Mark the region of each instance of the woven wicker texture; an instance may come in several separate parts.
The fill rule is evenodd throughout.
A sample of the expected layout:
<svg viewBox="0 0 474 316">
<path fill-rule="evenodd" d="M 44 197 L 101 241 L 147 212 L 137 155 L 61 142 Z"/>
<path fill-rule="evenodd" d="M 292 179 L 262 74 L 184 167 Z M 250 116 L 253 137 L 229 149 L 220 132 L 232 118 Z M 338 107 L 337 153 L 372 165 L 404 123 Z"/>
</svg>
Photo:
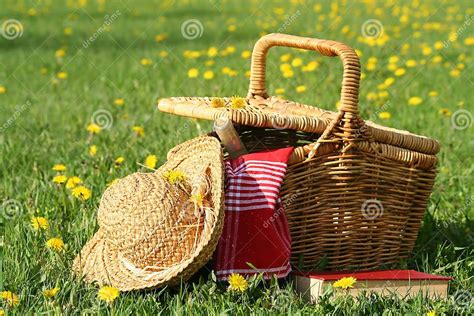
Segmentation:
<svg viewBox="0 0 474 316">
<path fill-rule="evenodd" d="M 223 165 L 222 152 L 219 141 L 212 137 L 204 136 L 184 143 L 171 150 L 167 162 L 154 173 L 136 173 L 123 178 L 104 192 L 98 211 L 99 230 L 85 246 L 75 261 L 73 268 L 79 274 L 84 276 L 85 281 L 112 285 L 123 291 L 155 287 L 160 285 L 177 283 L 181 280 L 186 280 L 208 261 L 214 250 L 221 232 L 223 219 Z"/>
<path fill-rule="evenodd" d="M 252 152 L 289 146 L 295 147 L 281 191 L 282 198 L 289 221 L 292 240 L 292 264 L 303 269 L 368 269 L 394 263 L 408 256 L 414 245 L 435 177 L 436 154 L 439 150 L 438 141 L 364 121 L 359 116 L 358 104 L 360 69 L 359 59 L 353 49 L 339 42 L 277 34 L 270 34 L 261 38 L 253 48 L 250 85 L 245 108 L 234 109 L 228 106 L 232 100 L 224 98 L 224 105 L 213 98 L 173 98 L 162 100 L 159 105 L 160 110 L 175 114 L 207 119 L 214 119 L 225 114 L 237 124 L 239 133 L 247 149 Z M 339 112 L 335 113 L 268 96 L 265 84 L 265 61 L 268 50 L 275 45 L 314 50 L 326 56 L 339 56 L 343 64 L 343 76 Z"/>
</svg>

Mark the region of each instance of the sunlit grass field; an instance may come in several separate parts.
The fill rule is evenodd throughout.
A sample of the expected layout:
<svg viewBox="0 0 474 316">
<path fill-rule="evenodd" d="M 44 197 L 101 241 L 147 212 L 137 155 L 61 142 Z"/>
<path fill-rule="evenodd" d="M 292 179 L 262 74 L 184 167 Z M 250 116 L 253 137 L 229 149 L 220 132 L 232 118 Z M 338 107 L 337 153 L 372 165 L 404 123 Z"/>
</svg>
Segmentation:
<svg viewBox="0 0 474 316">
<path fill-rule="evenodd" d="M 336 315 L 469 314 L 474 313 L 473 182 L 473 92 L 474 7 L 471 1 L 151 1 L 140 0 L 106 1 L 27 1 L 5 0 L 1 4 L 0 69 L 1 220 L 2 238 L 1 245 L 0 314 L 161 314 L 332 314 Z M 206 273 L 179 288 L 121 294 L 113 303 L 107 304 L 97 297 L 98 288 L 81 282 L 71 274 L 72 260 L 97 229 L 96 212 L 101 194 L 112 181 L 137 171 L 149 171 L 155 154 L 159 165 L 164 162 L 168 150 L 183 141 L 211 130 L 211 123 L 160 113 L 156 105 L 159 98 L 173 96 L 245 96 L 247 92 L 251 49 L 259 36 L 275 32 L 342 41 L 357 49 L 362 65 L 360 108 L 363 117 L 381 124 L 437 139 L 441 143 L 437 179 L 412 258 L 400 262 L 399 268 L 411 268 L 453 277 L 447 301 L 430 301 L 420 296 L 410 300 L 372 296 L 356 299 L 327 295 L 317 304 L 307 304 L 284 283 L 261 284 L 259 280 L 250 280 L 250 289 L 240 295 L 226 291 L 226 284 L 217 284 Z M 337 111 L 342 69 L 339 59 L 293 49 L 273 48 L 269 53 L 267 82 L 270 94 L 331 110 Z M 42 216 L 48 221 L 36 229 L 31 220 Z M 42 290 L 60 288 L 53 297 L 47 297 Z M 55 164 L 64 164 L 66 171 L 51 170 Z M 63 182 L 74 176 L 83 183 Z M 65 244 L 48 242 L 52 238 L 60 238 Z"/>
</svg>

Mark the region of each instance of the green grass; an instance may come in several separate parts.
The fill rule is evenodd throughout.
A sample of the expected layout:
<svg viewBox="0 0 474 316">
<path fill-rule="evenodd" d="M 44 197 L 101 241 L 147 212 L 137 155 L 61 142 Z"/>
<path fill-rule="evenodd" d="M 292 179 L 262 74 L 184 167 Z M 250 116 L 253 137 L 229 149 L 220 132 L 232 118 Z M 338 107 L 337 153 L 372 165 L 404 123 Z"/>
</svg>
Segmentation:
<svg viewBox="0 0 474 316">
<path fill-rule="evenodd" d="M 442 108 L 458 115 L 461 108 L 467 111 L 468 124 L 472 124 L 473 46 L 468 46 L 472 34 L 474 9 L 470 1 L 402 1 L 398 4 L 382 1 L 370 6 L 361 1 L 345 1 L 321 2 L 321 8 L 295 1 L 176 1 L 107 1 L 103 7 L 90 0 L 84 7 L 68 5 L 77 1 L 8 1 L 1 2 L 0 22 L 16 18 L 23 26 L 23 36 L 10 40 L 0 37 L 0 85 L 7 90 L 0 97 L 0 123 L 2 223 L 0 290 L 9 290 L 19 295 L 20 303 L 14 308 L 2 307 L 7 314 L 131 314 L 249 314 L 298 313 L 303 314 L 368 315 L 423 314 L 434 309 L 437 314 L 470 314 L 474 313 L 473 294 L 474 248 L 472 198 L 473 194 L 472 125 L 458 130 L 450 117 L 439 112 Z M 251 289 L 243 295 L 228 294 L 224 284 L 217 284 L 205 275 L 178 288 L 122 294 L 110 307 L 97 300 L 97 288 L 83 283 L 73 277 L 70 271 L 72 260 L 97 228 L 96 211 L 101 193 L 112 180 L 145 168 L 140 165 L 148 154 L 156 154 L 162 164 L 168 149 L 185 140 L 211 129 L 210 123 L 193 121 L 159 112 L 156 107 L 157 98 L 172 96 L 246 96 L 250 61 L 240 56 L 242 51 L 251 49 L 261 34 L 279 29 L 286 33 L 344 41 L 360 51 L 365 78 L 362 82 L 360 104 L 362 116 L 382 124 L 438 139 L 442 146 L 439 158 L 439 172 L 413 255 L 399 266 L 454 277 L 448 301 L 430 301 L 422 297 L 410 300 L 371 296 L 354 300 L 347 297 L 333 299 L 330 293 L 317 305 L 306 304 L 287 285 L 274 283 L 263 285 L 258 279 L 251 282 Z M 340 86 L 342 68 L 339 60 L 282 48 L 271 50 L 268 65 L 268 82 L 270 93 L 285 87 L 285 98 L 334 110 Z M 68 176 L 78 175 L 92 191 L 92 198 L 84 202 L 72 197 L 70 191 L 51 182 L 55 172 L 50 169 L 57 163 L 66 164 Z M 296 68 L 294 78 L 284 79 L 279 70 L 280 56 L 289 52 L 306 63 L 315 59 L 320 65 L 315 72 L 303 72 Z M 389 40 L 382 46 L 370 46 L 362 41 L 361 24 L 370 19 L 379 19 Z M 107 110 L 113 119 L 111 127 L 91 137 L 85 129 L 96 110 Z M 190 59 L 183 56 L 185 50 L 207 51 L 212 45 L 221 50 L 234 45 L 237 52 L 224 57 Z M 186 40 L 181 33 L 181 24 L 188 19 L 198 19 L 204 27 L 201 38 Z M 106 14 L 110 17 L 118 9 L 121 14 L 86 49 L 82 44 L 102 26 Z M 33 231 L 28 221 L 36 214 L 47 217 L 51 227 L 43 233 Z M 45 247 L 46 239 L 58 235 L 66 242 L 66 252 L 56 254 Z M 398 56 L 397 68 L 406 68 L 405 76 L 397 77 L 387 67 L 391 56 Z M 42 288 L 61 287 L 55 300 L 48 300 L 41 294 Z M 137 139 L 130 128 L 135 125 L 144 126 L 145 136 Z M 389 77 L 397 79 L 390 87 L 381 90 L 376 87 Z M 221 73 L 222 66 L 238 71 L 237 77 L 230 77 Z M 388 91 L 386 96 L 372 101 L 366 97 L 378 91 Z M 187 71 L 194 67 L 200 70 L 199 78 L 188 79 Z M 378 59 L 374 72 L 366 69 L 370 56 Z M 423 99 L 419 106 L 410 106 L 407 101 L 415 95 Z M 203 80 L 202 75 L 208 68 L 216 73 L 213 80 Z M 377 116 L 381 109 L 391 113 L 391 119 L 383 120 Z M 125 157 L 124 165 L 115 169 L 114 160 L 119 156 Z M 407 69 L 404 65 L 409 58 L 417 61 L 417 67 Z M 87 151 L 92 144 L 97 146 L 98 154 L 91 158 Z M 168 38 L 159 43 L 154 40 L 156 34 L 167 34 Z M 145 67 L 139 63 L 142 58 L 149 58 L 154 64 Z M 55 51 L 62 48 L 66 51 L 64 58 L 55 58 Z M 446 42 L 452 32 L 460 34 L 455 42 Z M 295 88 L 301 84 L 307 87 L 306 93 L 296 93 Z M 436 41 L 449 44 L 440 50 L 434 49 Z M 67 80 L 56 79 L 59 71 L 67 72 Z M 113 105 L 116 98 L 124 98 L 124 106 Z M 424 55 L 422 46 L 432 47 L 432 53 Z M 450 75 L 453 69 L 460 69 L 459 77 Z M 236 25 L 235 33 L 228 31 L 228 25 Z M 64 34 L 65 27 L 72 30 L 70 37 Z M 204 65 L 211 58 L 215 65 Z M 438 96 L 430 96 L 430 91 L 436 91 Z"/>
</svg>

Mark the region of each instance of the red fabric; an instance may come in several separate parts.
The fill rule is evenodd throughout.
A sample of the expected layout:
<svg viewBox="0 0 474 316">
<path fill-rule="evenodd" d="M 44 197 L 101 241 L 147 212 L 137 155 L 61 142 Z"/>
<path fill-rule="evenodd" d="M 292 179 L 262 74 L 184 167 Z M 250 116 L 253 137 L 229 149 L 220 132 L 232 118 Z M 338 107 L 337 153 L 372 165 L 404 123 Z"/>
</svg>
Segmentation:
<svg viewBox="0 0 474 316">
<path fill-rule="evenodd" d="M 232 273 L 247 275 L 262 273 L 266 278 L 287 276 L 291 269 L 289 261 L 291 248 L 291 241 L 286 216 L 279 195 L 280 188 L 287 169 L 287 162 L 294 148 L 286 148 L 244 155 L 232 160 L 226 160 L 225 165 L 226 182 L 225 187 L 225 217 L 223 231 L 217 247 L 215 262 L 216 275 L 220 280 L 224 280 Z M 246 263 L 252 264 L 256 270 Z"/>
</svg>

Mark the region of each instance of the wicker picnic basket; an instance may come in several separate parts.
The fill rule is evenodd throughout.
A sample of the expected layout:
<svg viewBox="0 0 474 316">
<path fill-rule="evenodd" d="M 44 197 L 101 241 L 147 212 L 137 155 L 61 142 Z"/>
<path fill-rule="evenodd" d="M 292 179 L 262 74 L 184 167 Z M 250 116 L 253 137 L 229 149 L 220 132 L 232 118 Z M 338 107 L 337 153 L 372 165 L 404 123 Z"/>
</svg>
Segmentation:
<svg viewBox="0 0 474 316">
<path fill-rule="evenodd" d="M 381 126 L 360 118 L 358 107 L 360 68 L 359 58 L 353 49 L 340 42 L 280 34 L 269 34 L 261 38 L 255 45 L 252 56 L 249 92 L 243 108 L 234 108 L 232 98 L 205 98 L 185 97 L 162 99 L 159 103 L 159 109 L 166 112 L 190 117 L 213 120 L 225 115 L 234 122 L 245 145 L 250 152 L 290 146 L 295 147 L 281 191 L 281 196 L 289 222 L 292 241 L 292 264 L 302 269 L 316 269 L 323 264 L 325 269 L 369 269 L 395 263 L 409 255 L 413 248 L 436 174 L 436 154 L 440 149 L 437 141 L 407 132 Z M 325 56 L 339 56 L 343 64 L 343 76 L 340 103 L 337 113 L 267 95 L 265 83 L 266 52 L 273 46 L 283 46 L 316 51 Z"/>
</svg>

